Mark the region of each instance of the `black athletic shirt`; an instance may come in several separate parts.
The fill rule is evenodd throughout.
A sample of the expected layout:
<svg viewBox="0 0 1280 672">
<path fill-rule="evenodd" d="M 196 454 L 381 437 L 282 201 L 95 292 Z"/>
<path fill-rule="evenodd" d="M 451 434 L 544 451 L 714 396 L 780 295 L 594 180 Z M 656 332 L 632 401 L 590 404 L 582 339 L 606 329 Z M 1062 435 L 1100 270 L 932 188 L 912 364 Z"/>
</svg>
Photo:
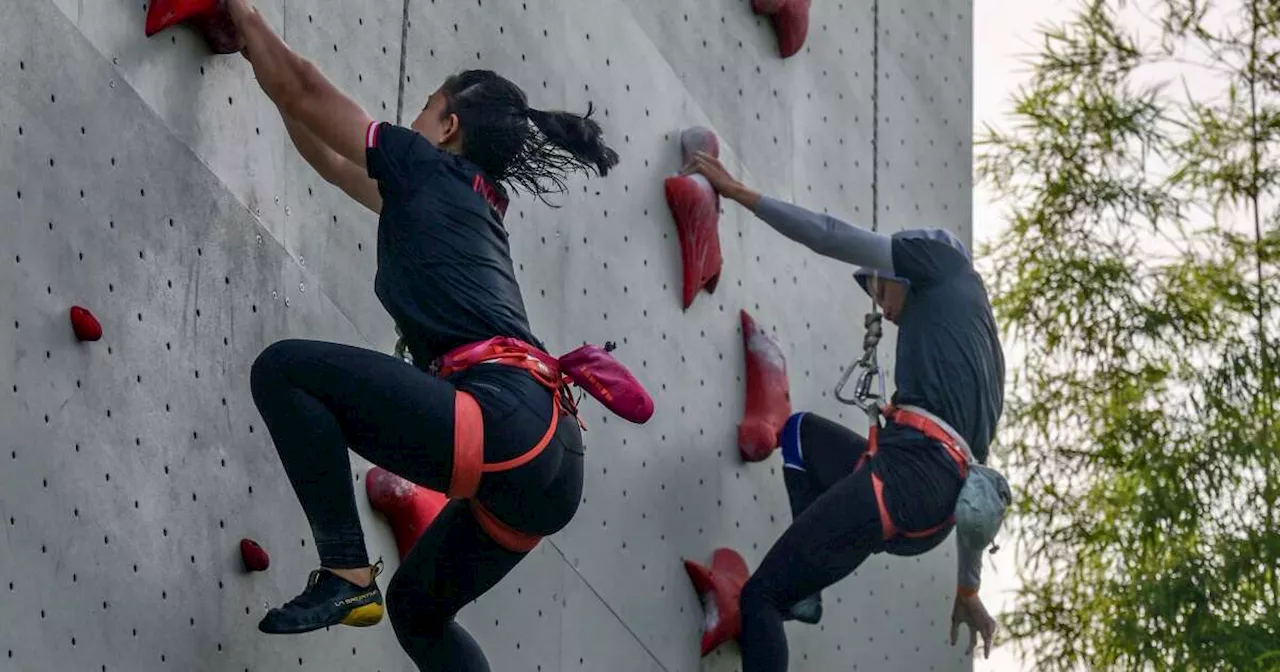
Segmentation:
<svg viewBox="0 0 1280 672">
<path fill-rule="evenodd" d="M 423 366 L 453 348 L 497 336 L 515 337 L 539 348 L 544 347 L 532 333 L 511 258 L 508 234 L 501 221 L 507 202 L 478 167 L 457 155 L 438 149 L 416 131 L 384 122 L 369 126 L 366 155 L 369 176 L 377 181 L 383 202 L 379 220 L 375 293 L 401 330 L 415 362 Z"/>
<path fill-rule="evenodd" d="M 1003 409 L 1004 361 L 999 335 L 984 284 L 968 259 L 953 247 L 941 241 L 917 236 L 898 234 L 892 238 L 893 273 L 910 281 L 909 293 L 899 317 L 895 379 L 895 402 L 923 407 L 950 424 L 967 440 L 977 459 L 985 464 L 989 447 Z"/>
</svg>

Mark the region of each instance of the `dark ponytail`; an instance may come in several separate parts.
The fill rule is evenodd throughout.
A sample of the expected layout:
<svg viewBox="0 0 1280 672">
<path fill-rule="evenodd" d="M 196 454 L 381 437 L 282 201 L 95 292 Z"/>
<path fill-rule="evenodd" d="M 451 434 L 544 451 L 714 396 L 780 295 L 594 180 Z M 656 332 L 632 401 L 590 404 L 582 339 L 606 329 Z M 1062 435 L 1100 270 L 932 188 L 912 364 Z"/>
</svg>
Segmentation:
<svg viewBox="0 0 1280 672">
<path fill-rule="evenodd" d="M 585 115 L 556 111 L 550 112 L 529 108 L 524 92 L 514 84 L 491 71 L 470 70 L 449 78 L 441 89 L 448 102 L 446 114 L 457 114 L 462 135 L 462 155 L 485 171 L 491 180 L 503 184 L 514 192 L 526 191 L 539 197 L 567 190 L 564 180 L 571 172 L 595 173 L 604 177 L 619 161 L 618 154 L 605 144 L 602 128 L 591 117 L 594 108 L 590 104 Z"/>
</svg>

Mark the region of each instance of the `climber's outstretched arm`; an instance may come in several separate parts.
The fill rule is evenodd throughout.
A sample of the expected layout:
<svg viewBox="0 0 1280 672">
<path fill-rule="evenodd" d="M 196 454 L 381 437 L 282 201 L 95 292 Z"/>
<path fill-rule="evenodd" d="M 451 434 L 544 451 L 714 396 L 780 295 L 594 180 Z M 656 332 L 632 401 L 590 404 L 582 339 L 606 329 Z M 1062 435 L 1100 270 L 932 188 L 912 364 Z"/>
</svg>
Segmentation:
<svg viewBox="0 0 1280 672">
<path fill-rule="evenodd" d="M 376 214 L 381 212 L 382 201 L 377 182 L 368 176 L 367 171 L 348 160 L 330 148 L 298 121 L 280 112 L 288 133 L 299 153 L 317 172 L 326 181 L 340 188 L 351 197 Z"/>
<path fill-rule="evenodd" d="M 700 151 L 688 167 L 684 168 L 686 173 L 695 172 L 702 174 L 721 195 L 742 204 L 783 235 L 808 247 L 816 253 L 851 264 L 865 267 L 889 274 L 893 273 L 891 237 L 861 228 L 827 215 L 810 211 L 796 205 L 779 201 L 759 194 L 731 176 L 718 159 Z"/>
<path fill-rule="evenodd" d="M 227 0 L 227 11 L 246 42 L 245 56 L 250 62 L 260 86 L 286 116 L 297 121 L 338 154 L 361 168 L 365 168 L 366 132 L 373 120 L 362 108 L 333 85 L 314 64 L 297 54 L 278 36 L 249 0 Z"/>
</svg>

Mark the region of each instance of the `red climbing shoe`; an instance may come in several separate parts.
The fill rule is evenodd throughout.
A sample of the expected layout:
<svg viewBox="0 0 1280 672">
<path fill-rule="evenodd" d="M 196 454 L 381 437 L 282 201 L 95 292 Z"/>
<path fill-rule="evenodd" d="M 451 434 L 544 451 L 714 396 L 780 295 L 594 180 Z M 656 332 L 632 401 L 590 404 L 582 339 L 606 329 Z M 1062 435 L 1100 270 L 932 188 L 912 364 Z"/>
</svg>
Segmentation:
<svg viewBox="0 0 1280 672">
<path fill-rule="evenodd" d="M 79 341 L 96 341 L 102 338 L 103 332 L 101 324 L 88 309 L 78 306 L 73 306 L 68 312 L 74 333 Z"/>
<path fill-rule="evenodd" d="M 741 616 L 739 604 L 740 595 L 750 573 L 745 560 L 734 550 L 727 548 L 719 548 L 713 554 L 711 566 L 707 567 L 686 559 L 683 563 L 704 608 L 703 635 L 701 641 L 701 655 L 705 656 L 726 642 L 737 639 L 741 633 Z"/>
<path fill-rule="evenodd" d="M 704 289 L 709 293 L 714 293 L 719 281 L 723 264 L 718 229 L 720 209 L 720 197 L 703 175 L 696 174 L 670 177 L 664 181 L 667 201 L 675 219 L 682 253 L 683 277 L 683 308 L 687 310 L 692 304 L 698 291 Z M 718 141 L 714 133 L 707 128 L 695 127 L 682 132 L 681 139 L 683 158 L 686 166 L 698 150 L 719 158 Z"/>
<path fill-rule="evenodd" d="M 778 343 L 744 310 L 741 314 L 743 338 L 746 352 L 746 399 L 743 419 L 739 426 L 739 447 L 744 461 L 754 462 L 766 459 L 779 445 L 779 434 L 792 412 L 789 394 L 789 383 L 784 355 Z"/>
<path fill-rule="evenodd" d="M 202 35 L 213 52 L 219 54 L 235 53 L 244 49 L 245 44 L 223 7 L 223 0 L 153 0 L 146 17 L 145 34 L 148 38 L 176 24 L 188 23 Z"/>
<path fill-rule="evenodd" d="M 386 517 L 393 531 L 401 561 L 405 558 L 416 542 L 438 515 L 448 501 L 448 496 L 417 485 L 380 467 L 373 467 L 366 473 L 366 493 L 372 508 Z"/>
<path fill-rule="evenodd" d="M 811 0 L 753 0 L 753 10 L 758 14 L 770 16 L 778 40 L 780 57 L 785 59 L 799 52 L 807 38 Z"/>
</svg>

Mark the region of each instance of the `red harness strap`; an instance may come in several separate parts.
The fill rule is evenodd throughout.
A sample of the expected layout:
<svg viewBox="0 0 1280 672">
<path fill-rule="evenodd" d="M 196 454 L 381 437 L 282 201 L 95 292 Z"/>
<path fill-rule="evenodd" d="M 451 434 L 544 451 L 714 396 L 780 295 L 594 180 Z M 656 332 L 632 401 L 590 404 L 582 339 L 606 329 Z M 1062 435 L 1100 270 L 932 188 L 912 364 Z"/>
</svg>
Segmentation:
<svg viewBox="0 0 1280 672">
<path fill-rule="evenodd" d="M 941 444 L 946 452 L 957 463 L 962 479 L 967 477 L 968 465 L 966 454 L 949 431 L 929 417 L 900 408 L 888 407 L 883 413 L 887 420 L 895 424 L 913 429 Z M 901 530 L 895 523 L 889 513 L 884 498 L 884 484 L 879 475 L 872 472 L 872 482 L 883 532 L 882 538 L 887 541 L 898 536 L 914 539 L 930 536 L 955 522 L 954 514 L 941 524 L 923 530 L 913 531 Z M 857 465 L 858 470 L 878 453 L 878 426 L 873 423 L 870 429 L 868 447 Z"/>
<path fill-rule="evenodd" d="M 572 400 L 566 401 L 563 378 L 553 358 L 525 343 L 509 338 L 498 338 L 462 347 L 444 356 L 437 364 L 437 376 L 446 377 L 483 363 L 497 363 L 526 370 L 554 393 L 555 406 L 548 428 L 539 441 L 526 452 L 513 459 L 491 464 L 484 463 L 484 425 L 480 407 L 472 395 L 457 389 L 455 398 L 454 457 L 448 497 L 467 501 L 479 524 L 499 545 L 514 552 L 528 552 L 538 545 L 542 537 L 518 531 L 506 525 L 479 503 L 475 498 L 483 475 L 516 469 L 537 458 L 547 447 L 556 433 L 561 415 L 573 413 Z"/>
</svg>

